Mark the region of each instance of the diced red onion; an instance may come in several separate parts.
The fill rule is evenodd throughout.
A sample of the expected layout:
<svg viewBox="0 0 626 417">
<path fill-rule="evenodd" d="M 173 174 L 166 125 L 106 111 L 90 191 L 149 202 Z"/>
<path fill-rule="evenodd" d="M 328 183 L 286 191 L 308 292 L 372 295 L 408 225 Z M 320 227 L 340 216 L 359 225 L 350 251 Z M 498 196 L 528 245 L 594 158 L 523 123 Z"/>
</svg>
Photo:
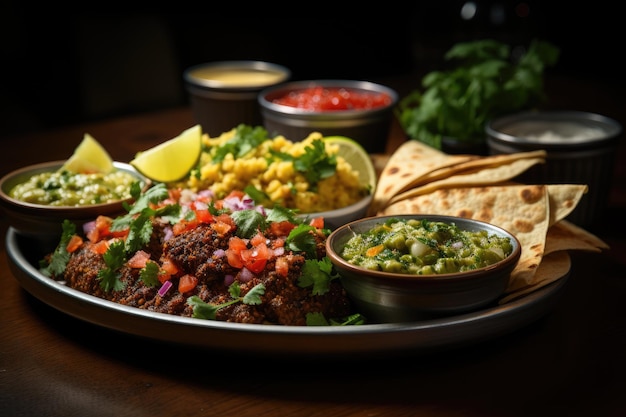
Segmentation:
<svg viewBox="0 0 626 417">
<path fill-rule="evenodd" d="M 203 197 L 207 197 L 211 198 L 215 196 L 214 195 L 213 191 L 209 189 L 204 189 L 206 190 L 200 190 L 198 193 L 199 196 Z"/>
<path fill-rule="evenodd" d="M 230 274 L 226 274 L 224 278 L 224 283 L 226 286 L 230 286 L 234 281 L 234 275 Z"/>
<path fill-rule="evenodd" d="M 172 286 L 172 282 L 168 280 L 164 282 L 158 291 L 158 295 L 162 297 L 166 296 L 165 295 Z"/>
<path fill-rule="evenodd" d="M 195 208 L 199 210 L 207 210 L 209 205 L 202 201 L 196 201 L 195 204 Z"/>
<path fill-rule="evenodd" d="M 281 247 L 275 248 L 273 251 L 274 256 L 281 256 L 285 253 L 285 249 L 282 245 Z"/>
<path fill-rule="evenodd" d="M 83 224 L 83 231 L 86 236 L 89 232 L 90 232 L 95 229 L 96 225 L 96 224 L 95 220 L 91 221 L 90 221 Z"/>
<path fill-rule="evenodd" d="M 166 241 L 172 238 L 173 236 L 173 231 L 171 227 L 168 226 L 164 228 L 164 240 Z"/>
<path fill-rule="evenodd" d="M 239 280 L 242 282 L 247 282 L 251 280 L 254 276 L 254 275 L 250 270 L 245 267 L 243 267 L 240 271 L 238 275 Z"/>
<path fill-rule="evenodd" d="M 213 253 L 213 257 L 220 258 L 222 258 L 225 254 L 225 250 L 223 249 L 216 249 Z"/>
</svg>

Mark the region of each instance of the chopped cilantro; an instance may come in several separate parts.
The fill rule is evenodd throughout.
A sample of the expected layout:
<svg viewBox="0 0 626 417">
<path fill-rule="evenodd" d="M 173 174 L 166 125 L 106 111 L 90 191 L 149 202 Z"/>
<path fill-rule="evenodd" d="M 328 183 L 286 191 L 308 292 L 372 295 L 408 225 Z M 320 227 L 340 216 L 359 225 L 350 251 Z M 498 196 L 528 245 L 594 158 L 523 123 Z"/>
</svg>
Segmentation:
<svg viewBox="0 0 626 417">
<path fill-rule="evenodd" d="M 262 284 L 258 284 L 249 291 L 245 296 L 241 297 L 241 290 L 238 282 L 235 282 L 229 286 L 229 292 L 233 298 L 233 299 L 221 304 L 217 305 L 204 302 L 200 297 L 194 295 L 187 299 L 187 304 L 193 307 L 193 313 L 191 317 L 211 320 L 215 320 L 217 311 L 223 308 L 236 303 L 241 302 L 248 305 L 257 305 L 261 303 L 261 297 L 265 292 L 265 286 Z"/>
<path fill-rule="evenodd" d="M 316 230 L 312 225 L 300 224 L 296 228 L 292 229 L 286 240 L 287 247 L 293 251 L 305 253 L 307 258 L 313 259 L 317 259 L 317 249 L 315 237 L 309 232 Z"/>
<path fill-rule="evenodd" d="M 328 257 L 324 257 L 322 260 L 307 259 L 304 264 L 301 276 L 298 279 L 298 286 L 303 288 L 312 287 L 312 295 L 322 295 L 328 292 L 330 287 L 330 282 L 334 279 L 338 278 Z"/>
<path fill-rule="evenodd" d="M 243 210 L 234 211 L 231 215 L 237 226 L 237 230 L 236 232 L 239 237 L 246 238 L 251 238 L 256 234 L 258 230 L 265 230 L 266 226 L 266 219 L 261 213 L 254 209 L 247 209 Z"/>
<path fill-rule="evenodd" d="M 217 163 L 222 161 L 228 154 L 232 154 L 235 159 L 242 157 L 259 146 L 263 142 L 269 138 L 267 132 L 263 127 L 259 126 L 254 127 L 242 124 L 237 126 L 234 137 L 222 145 L 216 148 L 212 158 L 213 162 Z"/>
<path fill-rule="evenodd" d="M 317 139 L 312 142 L 313 147 L 309 146 L 305 147 L 305 154 L 304 154 L 294 161 L 294 166 L 299 172 L 303 173 L 309 182 L 313 185 L 317 184 L 321 179 L 325 179 L 335 174 L 337 164 L 336 155 L 329 155 L 326 153 L 324 140 Z"/>
<path fill-rule="evenodd" d="M 125 285 L 120 279 L 121 273 L 120 275 L 119 270 L 125 261 L 124 241 L 119 240 L 112 243 L 103 255 L 103 259 L 107 267 L 98 271 L 98 278 L 100 281 L 100 287 L 106 292 L 113 290 L 117 291 L 124 289 Z"/>
<path fill-rule="evenodd" d="M 66 247 L 70 239 L 76 232 L 76 225 L 68 220 L 67 219 L 62 222 L 62 234 L 59 243 L 51 255 L 49 262 L 42 260 L 40 263 L 40 272 L 47 277 L 54 276 L 60 276 L 64 273 L 66 265 L 70 258 L 70 255 L 67 251 Z"/>
<path fill-rule="evenodd" d="M 154 287 L 160 283 L 158 276 L 160 270 L 159 266 L 156 262 L 152 261 L 148 261 L 145 266 L 145 267 L 140 270 L 140 279 L 144 282 L 146 286 L 150 287 Z"/>
<path fill-rule="evenodd" d="M 362 325 L 366 323 L 365 317 L 359 313 L 352 314 L 352 315 L 345 317 L 326 319 L 324 315 L 320 312 L 314 312 L 312 313 L 307 313 L 306 318 L 306 322 L 307 326 L 335 326 L 358 325 Z"/>
</svg>

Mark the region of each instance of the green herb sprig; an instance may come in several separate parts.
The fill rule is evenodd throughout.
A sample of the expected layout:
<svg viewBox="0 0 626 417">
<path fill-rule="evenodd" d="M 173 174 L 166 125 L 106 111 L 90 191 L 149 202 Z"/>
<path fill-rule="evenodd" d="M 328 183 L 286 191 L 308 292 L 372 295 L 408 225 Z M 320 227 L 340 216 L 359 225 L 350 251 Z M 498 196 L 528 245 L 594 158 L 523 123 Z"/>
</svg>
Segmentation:
<svg viewBox="0 0 626 417">
<path fill-rule="evenodd" d="M 461 142 L 482 144 L 485 140 L 484 127 L 489 120 L 497 116 L 520 110 L 530 109 L 546 100 L 543 82 L 543 73 L 546 67 L 556 65 L 560 52 L 557 47 L 546 41 L 533 40 L 524 54 L 516 57 L 509 45 L 490 39 L 455 44 L 445 55 L 445 60 L 458 64 L 453 69 L 444 71 L 434 71 L 425 75 L 422 80 L 422 89 L 415 90 L 401 100 L 395 111 L 398 119 L 408 137 L 425 143 L 437 149 L 441 149 L 443 137 L 453 138 Z"/>
</svg>

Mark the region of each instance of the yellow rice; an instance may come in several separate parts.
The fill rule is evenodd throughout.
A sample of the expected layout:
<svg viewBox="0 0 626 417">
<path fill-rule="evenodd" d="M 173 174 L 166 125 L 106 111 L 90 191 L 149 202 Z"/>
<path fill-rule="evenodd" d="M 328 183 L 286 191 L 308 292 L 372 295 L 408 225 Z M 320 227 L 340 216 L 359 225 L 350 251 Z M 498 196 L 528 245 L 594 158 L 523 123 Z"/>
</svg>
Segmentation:
<svg viewBox="0 0 626 417">
<path fill-rule="evenodd" d="M 337 155 L 337 167 L 334 175 L 318 182 L 314 188 L 301 173 L 297 172 L 291 161 L 273 161 L 270 157 L 270 149 L 295 156 L 305 154 L 305 147 L 310 146 L 315 139 L 322 139 L 322 134 L 314 132 L 301 142 L 293 142 L 280 135 L 267 140 L 244 156 L 235 159 L 231 152 L 220 162 L 213 162 L 210 149 L 228 142 L 235 134 L 236 128 L 217 137 L 212 138 L 205 134 L 203 138 L 203 146 L 210 151 L 204 151 L 201 156 L 199 177 L 192 175 L 183 186 L 194 191 L 208 189 L 213 191 L 218 198 L 222 198 L 235 190 L 242 190 L 251 185 L 264 192 L 274 204 L 298 210 L 302 213 L 312 213 L 345 207 L 358 201 L 370 193 L 366 185 L 360 184 L 358 174 L 343 157 Z M 325 143 L 326 152 L 330 155 L 337 154 L 338 149 L 336 145 Z"/>
</svg>

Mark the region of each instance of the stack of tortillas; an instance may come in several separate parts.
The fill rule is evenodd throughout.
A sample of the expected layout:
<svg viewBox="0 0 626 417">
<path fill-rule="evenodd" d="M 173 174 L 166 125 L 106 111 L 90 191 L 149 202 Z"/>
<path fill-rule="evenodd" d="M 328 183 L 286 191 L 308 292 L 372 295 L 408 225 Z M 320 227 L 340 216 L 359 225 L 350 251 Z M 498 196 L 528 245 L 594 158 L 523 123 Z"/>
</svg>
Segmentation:
<svg viewBox="0 0 626 417">
<path fill-rule="evenodd" d="M 497 225 L 515 234 L 522 246 L 521 259 L 512 274 L 505 295 L 499 303 L 508 302 L 566 276 L 570 268 L 569 250 L 584 250 L 598 252 L 609 248 L 607 244 L 589 232 L 564 219 L 573 211 L 588 188 L 586 184 L 522 184 L 510 181 L 534 165 L 545 163 L 546 151 L 537 151 L 487 156 L 465 155 L 449 155 L 414 140 L 409 140 L 399 147 L 389 159 L 382 170 L 368 215 L 423 214 L 451 215 L 479 220 Z"/>
</svg>

